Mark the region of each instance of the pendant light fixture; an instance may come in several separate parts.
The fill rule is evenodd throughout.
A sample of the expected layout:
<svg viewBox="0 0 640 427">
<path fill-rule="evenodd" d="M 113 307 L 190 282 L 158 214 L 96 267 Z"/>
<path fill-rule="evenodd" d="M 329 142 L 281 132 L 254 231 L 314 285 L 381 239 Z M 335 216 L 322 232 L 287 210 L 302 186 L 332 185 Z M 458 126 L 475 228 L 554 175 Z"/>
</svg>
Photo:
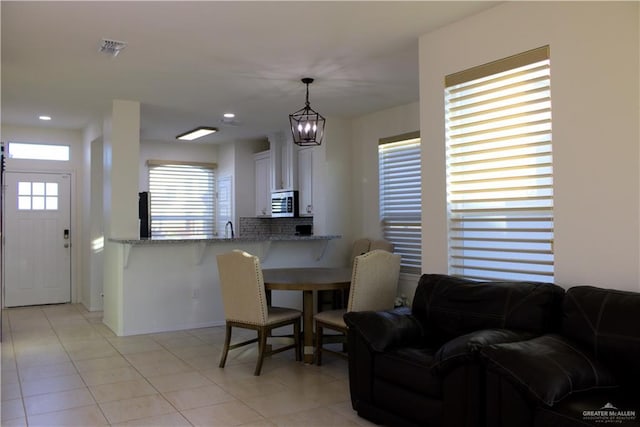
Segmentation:
<svg viewBox="0 0 640 427">
<path fill-rule="evenodd" d="M 309 146 L 320 145 L 324 136 L 325 118 L 311 108 L 309 102 L 309 85 L 315 80 L 312 78 L 302 78 L 302 83 L 306 84 L 306 96 L 305 107 L 289 115 L 292 134 L 294 143 L 301 146 Z"/>
</svg>

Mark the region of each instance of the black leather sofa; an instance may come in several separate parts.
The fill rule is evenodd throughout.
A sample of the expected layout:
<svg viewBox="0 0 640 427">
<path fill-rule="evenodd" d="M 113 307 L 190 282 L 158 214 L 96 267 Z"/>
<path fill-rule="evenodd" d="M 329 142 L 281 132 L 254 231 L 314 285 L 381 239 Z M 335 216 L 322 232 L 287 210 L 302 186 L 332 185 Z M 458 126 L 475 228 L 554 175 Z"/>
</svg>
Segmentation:
<svg viewBox="0 0 640 427">
<path fill-rule="evenodd" d="M 375 423 L 393 426 L 472 426 L 485 425 L 485 400 L 484 368 L 479 359 L 479 350 L 485 345 L 527 340 L 557 329 L 564 289 L 549 283 L 525 282 L 477 282 L 444 275 L 425 274 L 420 278 L 411 309 L 406 308 L 383 312 L 351 312 L 344 315 L 348 327 L 349 377 L 352 406 L 359 415 Z"/>
<path fill-rule="evenodd" d="M 540 336 L 527 341 L 489 345 L 481 350 L 481 357 L 486 363 L 486 408 L 487 426 L 496 427 L 548 427 L 570 427 L 592 425 L 640 426 L 640 293 L 628 292 L 584 286 L 569 288 L 564 298 L 562 313 L 562 325 L 559 333 Z"/>
</svg>

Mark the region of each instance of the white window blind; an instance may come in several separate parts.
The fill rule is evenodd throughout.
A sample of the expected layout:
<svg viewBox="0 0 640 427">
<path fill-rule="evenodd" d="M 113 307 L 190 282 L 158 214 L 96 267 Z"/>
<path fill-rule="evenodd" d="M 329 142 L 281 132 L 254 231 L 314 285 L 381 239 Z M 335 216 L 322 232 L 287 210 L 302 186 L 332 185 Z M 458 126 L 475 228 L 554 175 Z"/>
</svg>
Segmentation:
<svg viewBox="0 0 640 427">
<path fill-rule="evenodd" d="M 215 196 L 216 182 L 215 165 L 209 164 L 154 161 L 148 161 L 149 169 L 149 181 L 151 228 L 151 234 L 153 238 L 213 238 L 216 234 L 216 203 Z"/>
<path fill-rule="evenodd" d="M 449 274 L 484 280 L 521 280 L 554 281 L 553 239 L 554 235 L 553 199 L 552 136 L 549 47 L 545 47 L 446 77 L 447 188 L 449 223 Z"/>
<path fill-rule="evenodd" d="M 401 255 L 401 272 L 419 274 L 421 270 L 421 178 L 420 143 L 419 133 L 414 133 L 380 140 L 379 148 L 380 214 L 384 238 L 394 244 L 394 252 Z"/>
</svg>

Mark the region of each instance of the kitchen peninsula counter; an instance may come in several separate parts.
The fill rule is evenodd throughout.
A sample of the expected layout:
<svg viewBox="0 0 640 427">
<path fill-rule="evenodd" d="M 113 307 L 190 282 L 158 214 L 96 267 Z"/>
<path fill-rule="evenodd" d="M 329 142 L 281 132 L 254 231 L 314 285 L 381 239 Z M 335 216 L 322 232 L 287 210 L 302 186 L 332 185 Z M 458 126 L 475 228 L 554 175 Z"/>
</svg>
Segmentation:
<svg viewBox="0 0 640 427">
<path fill-rule="evenodd" d="M 139 239 L 131 239 L 109 238 L 110 241 L 118 243 L 140 245 L 166 244 L 179 243 L 230 243 L 253 242 L 295 241 L 309 241 L 328 240 L 341 238 L 341 235 L 253 235 L 249 236 L 241 236 L 230 238 L 190 239 L 157 238 Z"/>
<path fill-rule="evenodd" d="M 104 247 L 104 311 L 103 322 L 118 336 L 163 332 L 224 325 L 224 314 L 217 267 L 217 255 L 237 249 L 246 251 L 259 257 L 264 268 L 311 267 L 335 267 L 344 264 L 343 256 L 336 249 L 338 235 L 246 235 L 232 238 L 194 239 L 163 239 L 107 238 Z M 301 301 L 295 293 L 273 292 L 274 304 L 301 309 Z"/>
</svg>

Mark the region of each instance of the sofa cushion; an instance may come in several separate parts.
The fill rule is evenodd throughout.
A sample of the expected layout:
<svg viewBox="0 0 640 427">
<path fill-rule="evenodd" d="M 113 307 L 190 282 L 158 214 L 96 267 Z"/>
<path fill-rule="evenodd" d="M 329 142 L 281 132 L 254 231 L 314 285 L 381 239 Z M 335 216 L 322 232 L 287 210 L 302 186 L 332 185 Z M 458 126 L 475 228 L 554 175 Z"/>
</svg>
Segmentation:
<svg viewBox="0 0 640 427">
<path fill-rule="evenodd" d="M 401 346 L 418 346 L 424 341 L 424 332 L 421 325 L 411 314 L 410 308 L 405 307 L 387 311 L 373 311 L 347 312 L 344 316 L 344 320 L 349 329 L 358 334 L 367 344 L 371 349 L 377 352 L 381 352 L 385 351 L 389 348 Z"/>
<path fill-rule="evenodd" d="M 618 376 L 622 380 L 637 385 L 640 379 L 640 293 L 631 292 L 585 286 L 579 286 L 568 289 L 563 305 L 563 322 L 562 331 L 563 335 L 585 347 L 599 361 L 610 367 Z"/>
<path fill-rule="evenodd" d="M 560 312 L 564 290 L 555 284 L 536 282 L 479 282 L 446 275 L 423 274 L 415 294 L 412 306 L 412 313 L 421 323 L 432 342 L 441 344 L 461 335 L 481 329 L 512 329 L 532 332 L 538 334 L 556 331 L 559 326 Z"/>
<path fill-rule="evenodd" d="M 441 346 L 436 353 L 432 367 L 432 372 L 437 375 L 444 375 L 461 364 L 470 362 L 475 360 L 480 349 L 487 345 L 526 340 L 533 338 L 534 334 L 527 332 L 522 332 L 503 329 L 489 329 L 472 332 L 455 338 Z"/>
<path fill-rule="evenodd" d="M 402 348 L 397 348 L 375 356 L 374 365 L 374 377 L 379 378 L 389 383 L 395 384 L 416 393 L 423 394 L 433 397 L 441 396 L 441 382 L 438 376 L 432 374 L 431 367 L 434 362 L 434 358 L 435 350 L 427 348 L 420 348 L 404 347 Z"/>
<path fill-rule="evenodd" d="M 575 392 L 605 388 L 614 387 L 618 384 L 610 370 L 572 343 L 559 335 L 544 335 L 530 340 L 486 346 L 481 351 L 482 357 L 487 361 L 489 369 L 496 371 L 506 379 L 525 390 L 534 398 L 547 405 L 551 406 Z"/>
</svg>

